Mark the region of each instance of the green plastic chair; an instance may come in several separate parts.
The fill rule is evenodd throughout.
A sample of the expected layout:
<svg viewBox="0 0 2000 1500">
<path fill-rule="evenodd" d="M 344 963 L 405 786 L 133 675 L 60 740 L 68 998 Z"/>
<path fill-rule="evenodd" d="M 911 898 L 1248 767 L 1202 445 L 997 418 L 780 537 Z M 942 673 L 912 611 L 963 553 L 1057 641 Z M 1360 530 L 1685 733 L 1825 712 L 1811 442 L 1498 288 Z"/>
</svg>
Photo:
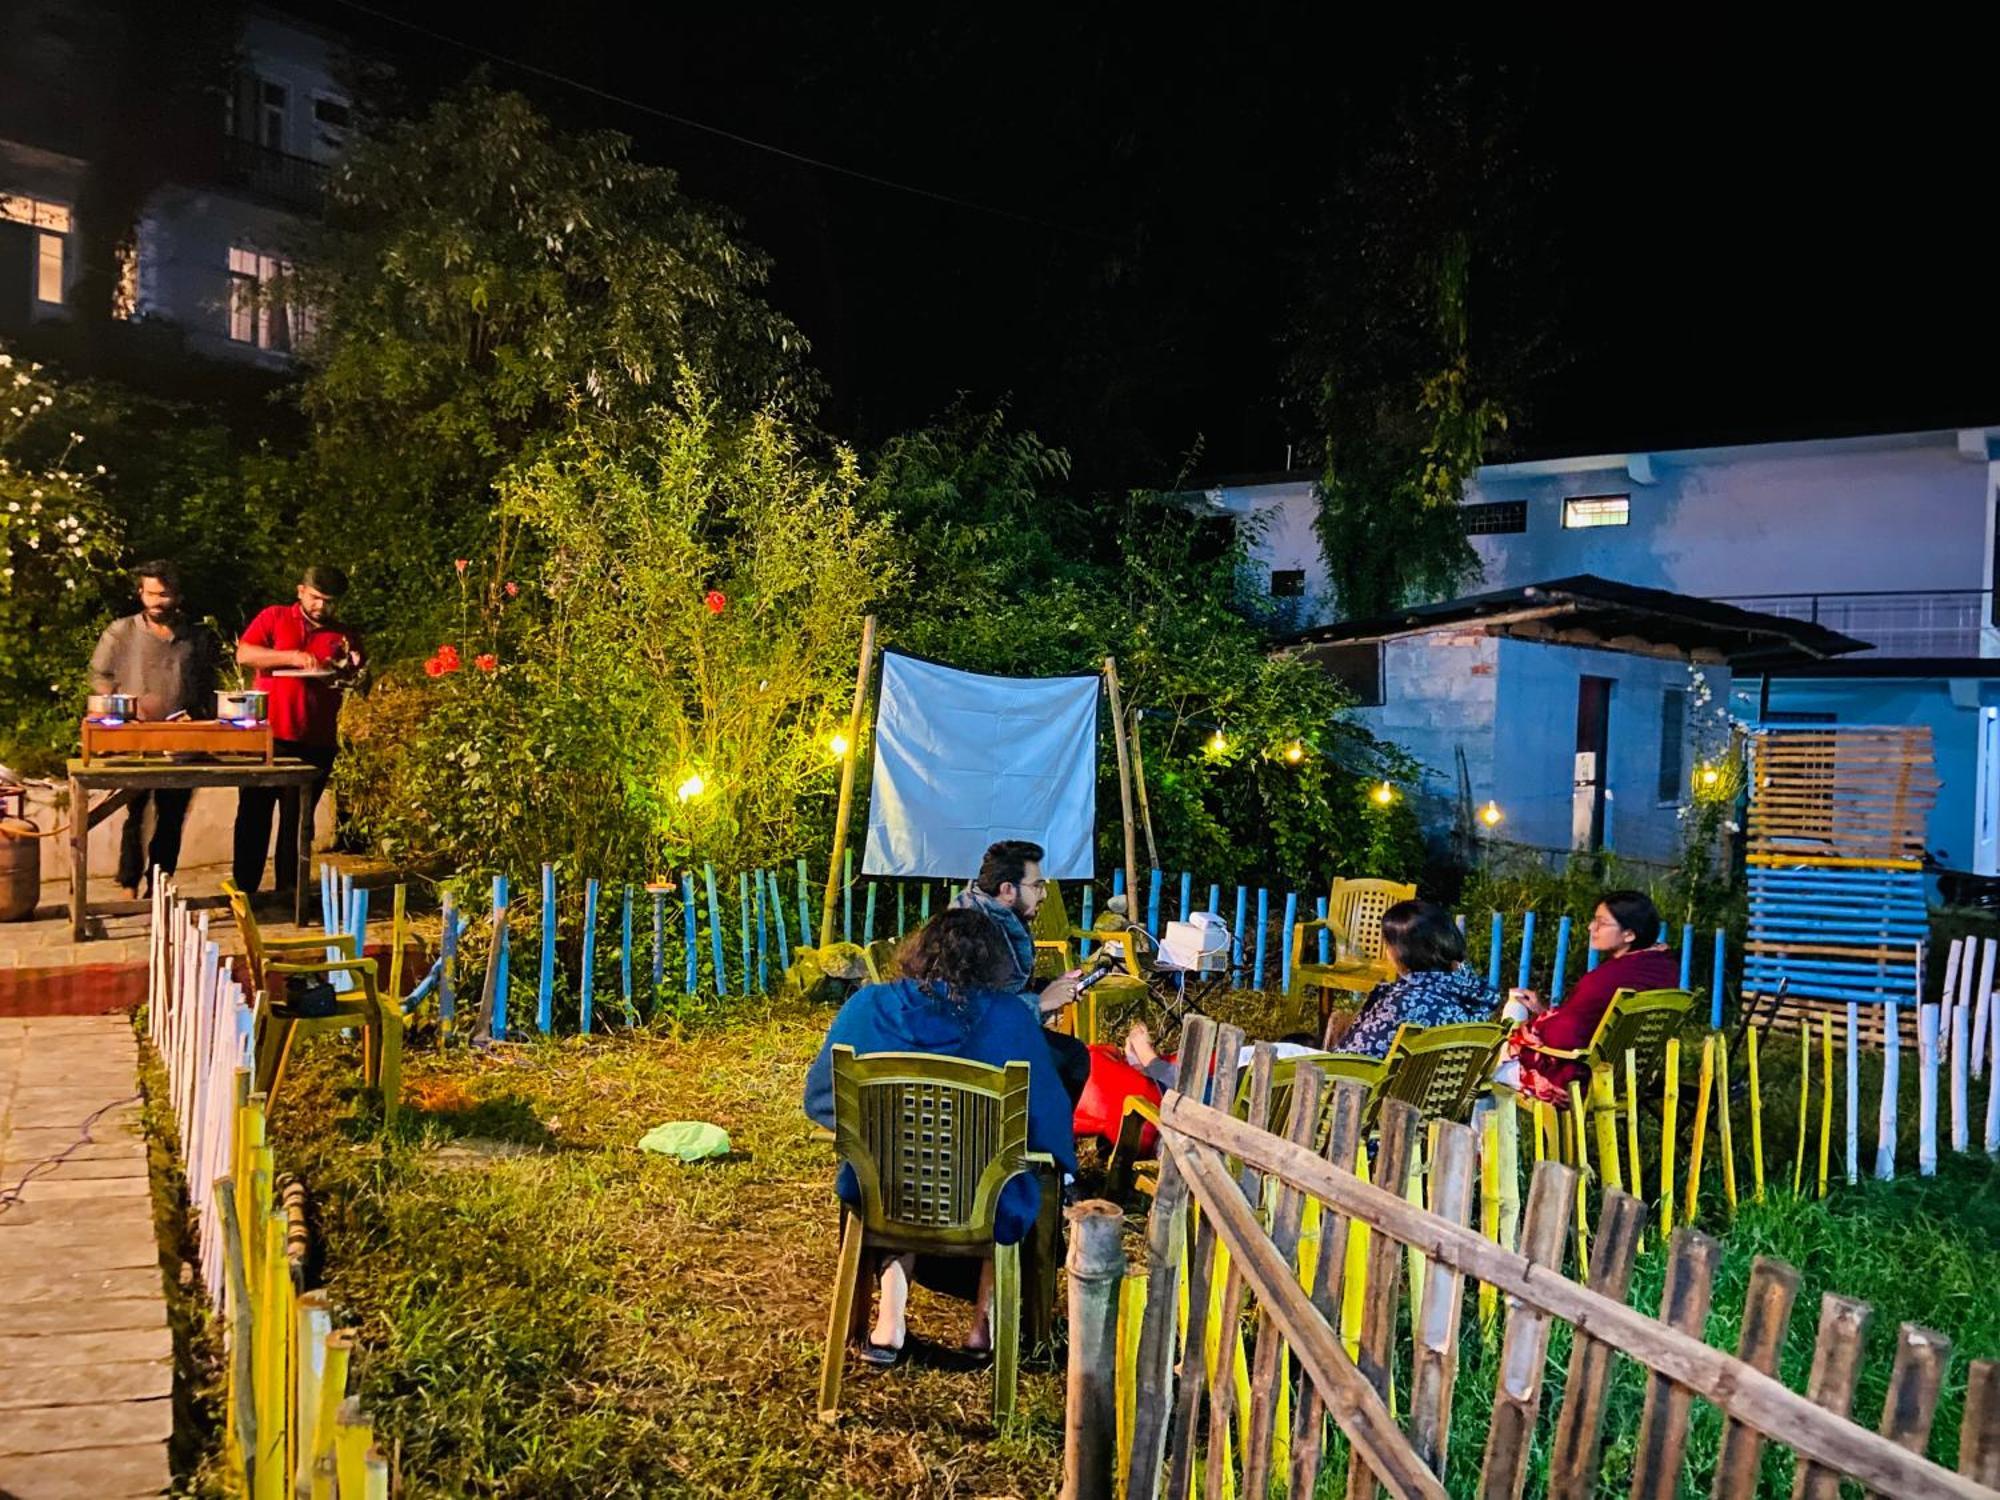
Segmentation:
<svg viewBox="0 0 2000 1500">
<path fill-rule="evenodd" d="M 1589 1082 L 1578 1085 L 1586 1114 L 1593 1118 L 1606 1108 L 1616 1112 L 1617 1085 L 1622 1081 L 1625 1055 L 1634 1054 L 1636 1080 L 1643 1091 L 1663 1070 L 1667 1040 L 1682 1027 L 1693 1005 L 1692 991 L 1674 988 L 1643 991 L 1622 989 L 1615 992 L 1587 1047 L 1568 1049 L 1536 1047 L 1540 1056 L 1586 1063 L 1593 1078 L 1603 1071 L 1610 1074 L 1613 1104 L 1600 1104 Z M 1533 1113 L 1534 1099 L 1524 1092 L 1518 1096 L 1521 1107 Z M 1564 1106 L 1554 1105 L 1559 1114 Z"/>
<path fill-rule="evenodd" d="M 1480 1088 L 1489 1078 L 1507 1034 L 1506 1026 L 1493 1022 L 1474 1022 L 1430 1027 L 1400 1026 L 1382 1063 L 1384 1070 L 1363 1122 L 1372 1129 L 1386 1100 L 1396 1100 L 1418 1107 L 1425 1125 L 1434 1119 L 1461 1122 L 1467 1118 Z"/>
<path fill-rule="evenodd" d="M 925 1053 L 885 1053 L 857 1056 L 851 1047 L 836 1046 L 832 1055 L 836 1152 L 857 1178 L 862 1203 L 847 1210 L 821 1371 L 818 1414 L 827 1422 L 837 1417 L 846 1346 L 867 1310 L 868 1251 L 994 1260 L 994 1287 L 991 1312 L 994 1356 L 994 1412 L 997 1421 L 1011 1417 L 1015 1406 L 1020 1351 L 1022 1246 L 994 1243 L 994 1215 L 1001 1188 L 1011 1177 L 1045 1164 L 1054 1175 L 1051 1157 L 1028 1153 L 1029 1063 L 1012 1061 L 1003 1068 Z M 1051 1183 L 1045 1182 L 1043 1223 L 1052 1224 Z"/>
</svg>

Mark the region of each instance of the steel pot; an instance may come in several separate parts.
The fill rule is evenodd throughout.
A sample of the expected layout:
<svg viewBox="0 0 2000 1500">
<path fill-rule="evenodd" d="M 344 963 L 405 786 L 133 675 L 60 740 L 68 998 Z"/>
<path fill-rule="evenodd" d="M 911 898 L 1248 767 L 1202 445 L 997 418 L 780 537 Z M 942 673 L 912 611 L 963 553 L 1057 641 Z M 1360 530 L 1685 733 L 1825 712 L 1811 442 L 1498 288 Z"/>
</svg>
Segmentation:
<svg viewBox="0 0 2000 1500">
<path fill-rule="evenodd" d="M 87 714 L 94 719 L 132 719 L 137 715 L 138 701 L 136 694 L 92 694 L 87 701 Z"/>
<path fill-rule="evenodd" d="M 228 721 L 249 719 L 261 722 L 267 718 L 268 693 L 260 690 L 218 691 L 216 695 L 216 719 Z"/>
</svg>

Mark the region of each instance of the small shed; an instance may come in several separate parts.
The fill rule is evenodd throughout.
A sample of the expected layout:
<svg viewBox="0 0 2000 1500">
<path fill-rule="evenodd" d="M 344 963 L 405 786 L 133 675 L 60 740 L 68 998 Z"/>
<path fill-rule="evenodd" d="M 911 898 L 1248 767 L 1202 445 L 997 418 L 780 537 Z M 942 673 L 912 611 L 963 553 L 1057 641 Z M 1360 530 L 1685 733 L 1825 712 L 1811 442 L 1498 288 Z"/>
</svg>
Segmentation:
<svg viewBox="0 0 2000 1500">
<path fill-rule="evenodd" d="M 1337 676 L 1357 695 L 1359 720 L 1423 766 L 1422 786 L 1412 789 L 1426 834 L 1446 838 L 1469 807 L 1496 809 L 1495 837 L 1548 850 L 1609 849 L 1639 860 L 1667 863 L 1679 853 L 1681 810 L 1689 798 L 1700 714 L 1719 730 L 1734 670 L 1768 671 L 1774 664 L 1826 659 L 1865 649 L 1865 644 L 1819 625 L 1581 574 L 1305 630 L 1279 643 Z"/>
</svg>

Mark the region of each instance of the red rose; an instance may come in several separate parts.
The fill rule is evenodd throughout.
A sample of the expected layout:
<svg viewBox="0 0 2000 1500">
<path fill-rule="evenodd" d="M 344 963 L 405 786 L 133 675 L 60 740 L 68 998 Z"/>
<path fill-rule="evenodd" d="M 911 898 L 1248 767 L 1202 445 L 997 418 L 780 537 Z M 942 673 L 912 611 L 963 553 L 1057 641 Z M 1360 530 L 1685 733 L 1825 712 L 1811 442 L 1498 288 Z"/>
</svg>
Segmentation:
<svg viewBox="0 0 2000 1500">
<path fill-rule="evenodd" d="M 711 616 L 718 616 L 724 611 L 727 602 L 724 594 L 718 590 L 711 589 L 704 595 L 704 603 Z"/>
<path fill-rule="evenodd" d="M 493 673 L 497 668 L 497 657 L 489 652 L 477 655 L 474 659 L 474 664 L 477 669 L 486 673 Z"/>
</svg>

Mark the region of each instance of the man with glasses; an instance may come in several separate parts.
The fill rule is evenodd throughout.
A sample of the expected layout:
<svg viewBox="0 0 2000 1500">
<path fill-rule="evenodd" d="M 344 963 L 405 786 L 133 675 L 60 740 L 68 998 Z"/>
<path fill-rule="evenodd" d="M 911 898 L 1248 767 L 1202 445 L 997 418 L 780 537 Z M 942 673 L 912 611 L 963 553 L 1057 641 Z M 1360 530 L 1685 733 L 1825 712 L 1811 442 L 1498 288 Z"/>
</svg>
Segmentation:
<svg viewBox="0 0 2000 1500">
<path fill-rule="evenodd" d="M 1038 986 L 1034 978 L 1034 949 L 1029 927 L 1045 896 L 1048 884 L 1041 871 L 1044 848 L 1027 840 L 1007 840 L 995 843 L 984 852 L 979 873 L 953 903 L 955 907 L 979 911 L 1001 933 L 1012 958 L 1012 970 L 1000 987 L 1020 994 L 1038 1021 L 1058 1012 L 1073 1000 L 1080 971 L 1072 971 Z M 1090 1052 L 1079 1039 L 1044 1029 L 1043 1036 L 1073 1105 L 1082 1096 L 1090 1077 Z"/>
</svg>

